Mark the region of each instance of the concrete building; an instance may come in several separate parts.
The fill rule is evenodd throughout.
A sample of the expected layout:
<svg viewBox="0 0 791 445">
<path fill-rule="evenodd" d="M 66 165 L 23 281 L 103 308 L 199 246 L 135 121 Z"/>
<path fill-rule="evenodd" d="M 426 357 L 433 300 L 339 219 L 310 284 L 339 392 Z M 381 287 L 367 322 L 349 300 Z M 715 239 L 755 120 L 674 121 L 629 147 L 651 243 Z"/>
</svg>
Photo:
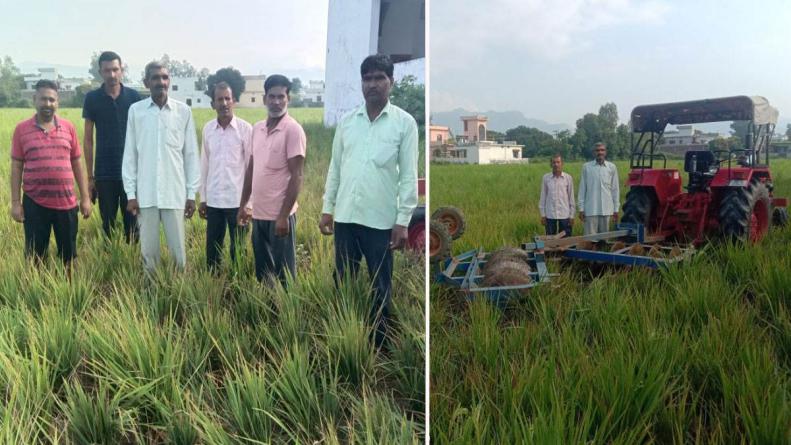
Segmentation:
<svg viewBox="0 0 791 445">
<path fill-rule="evenodd" d="M 39 68 L 37 74 L 28 74 L 24 75 L 25 88 L 24 92 L 32 92 L 37 82 L 43 79 L 52 80 L 58 83 L 60 92 L 69 91 L 74 91 L 78 87 L 82 85 L 91 83 L 91 79 L 87 78 L 75 77 L 66 78 L 61 76 L 58 72 L 56 68 L 46 67 L 48 68 Z"/>
<path fill-rule="evenodd" d="M 721 136 L 717 133 L 705 133 L 699 130 L 694 129 L 693 125 L 678 125 L 675 130 L 667 131 L 663 134 L 662 141 L 657 147 L 662 152 L 678 155 L 683 155 L 686 151 L 693 150 L 706 150 L 710 141 Z"/>
<path fill-rule="evenodd" d="M 461 119 L 463 123 L 463 132 L 462 137 L 466 142 L 487 141 L 487 124 L 488 120 L 487 116 L 477 115 L 471 116 L 462 116 Z"/>
<path fill-rule="evenodd" d="M 325 82 L 318 80 L 311 80 L 306 87 L 303 88 L 300 94 L 305 106 L 320 106 L 324 104 L 325 86 Z"/>
<path fill-rule="evenodd" d="M 326 92 L 324 100 L 324 124 L 332 127 L 344 115 L 364 102 L 360 88 L 360 65 L 367 55 L 380 53 L 389 55 L 395 63 L 394 76 L 396 82 L 407 75 L 414 75 L 418 83 L 425 83 L 426 74 L 425 53 L 425 0 L 348 0 L 329 2 L 326 70 Z"/>
<path fill-rule="evenodd" d="M 476 115 L 460 117 L 464 123 L 464 134 L 453 137 L 449 127 L 430 125 L 429 130 L 430 149 L 429 158 L 431 162 L 480 164 L 516 163 L 529 162 L 529 159 L 522 157 L 523 147 L 514 141 L 508 141 L 498 142 L 486 140 L 486 124 L 488 120 L 486 116 Z"/>
<path fill-rule="evenodd" d="M 168 96 L 185 103 L 192 108 L 211 108 L 211 98 L 205 94 L 205 88 L 197 88 L 200 86 L 197 77 L 172 77 L 170 87 Z"/>
<path fill-rule="evenodd" d="M 264 99 L 264 83 L 266 79 L 267 75 L 248 75 L 243 77 L 245 81 L 245 90 L 241 95 L 238 104 L 239 107 L 248 108 L 265 108 Z"/>
</svg>

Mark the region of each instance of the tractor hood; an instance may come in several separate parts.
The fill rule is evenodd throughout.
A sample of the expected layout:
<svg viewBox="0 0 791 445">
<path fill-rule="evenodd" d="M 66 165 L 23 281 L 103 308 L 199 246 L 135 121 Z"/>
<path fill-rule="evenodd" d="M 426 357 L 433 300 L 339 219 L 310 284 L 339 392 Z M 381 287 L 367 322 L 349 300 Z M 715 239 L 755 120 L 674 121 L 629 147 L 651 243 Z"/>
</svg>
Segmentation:
<svg viewBox="0 0 791 445">
<path fill-rule="evenodd" d="M 778 110 L 769 105 L 768 99 L 761 96 L 735 96 L 730 97 L 681 102 L 638 106 L 632 111 L 631 118 L 633 132 L 661 132 L 667 124 L 685 124 L 727 121 L 753 121 L 755 125 L 776 124 L 778 116 Z"/>
</svg>

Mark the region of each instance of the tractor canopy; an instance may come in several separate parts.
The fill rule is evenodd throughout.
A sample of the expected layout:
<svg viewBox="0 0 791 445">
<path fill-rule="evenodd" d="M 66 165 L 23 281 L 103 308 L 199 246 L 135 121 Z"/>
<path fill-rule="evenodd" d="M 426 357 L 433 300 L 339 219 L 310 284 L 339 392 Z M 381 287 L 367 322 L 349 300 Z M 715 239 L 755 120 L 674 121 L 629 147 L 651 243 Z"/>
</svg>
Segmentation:
<svg viewBox="0 0 791 445">
<path fill-rule="evenodd" d="M 639 133 L 646 132 L 654 132 L 661 133 L 668 123 L 673 125 L 727 121 L 752 121 L 755 126 L 777 123 L 778 111 L 770 105 L 767 99 L 761 96 L 734 96 L 729 97 L 691 101 L 638 106 L 632 111 L 631 120 L 633 132 Z"/>
</svg>

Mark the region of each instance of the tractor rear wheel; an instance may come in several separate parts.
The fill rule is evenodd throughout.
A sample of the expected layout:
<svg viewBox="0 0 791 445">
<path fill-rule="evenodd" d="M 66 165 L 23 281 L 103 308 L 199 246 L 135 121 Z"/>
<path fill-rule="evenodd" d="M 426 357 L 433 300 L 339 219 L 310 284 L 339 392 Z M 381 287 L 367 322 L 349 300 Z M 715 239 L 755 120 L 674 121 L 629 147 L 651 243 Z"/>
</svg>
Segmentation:
<svg viewBox="0 0 791 445">
<path fill-rule="evenodd" d="M 656 200 L 653 191 L 646 187 L 632 187 L 626 195 L 626 200 L 623 206 L 623 215 L 620 222 L 626 223 L 641 224 L 645 226 L 647 231 L 651 228 L 651 220 L 656 204 Z"/>
<path fill-rule="evenodd" d="M 432 213 L 431 218 L 433 220 L 438 221 L 446 226 L 452 239 L 457 239 L 463 235 L 466 227 L 466 222 L 463 214 L 459 208 L 447 206 L 449 207 L 441 207 L 437 209 Z"/>
<path fill-rule="evenodd" d="M 449 257 L 451 252 L 451 246 L 452 240 L 446 226 L 439 222 L 431 220 L 429 228 L 429 257 L 431 262 L 439 262 Z"/>
<path fill-rule="evenodd" d="M 770 219 L 771 200 L 766 185 L 759 182 L 752 182 L 745 188 L 731 188 L 725 192 L 720 204 L 719 217 L 721 232 L 727 240 L 756 242 L 760 241 L 768 231 Z"/>
</svg>

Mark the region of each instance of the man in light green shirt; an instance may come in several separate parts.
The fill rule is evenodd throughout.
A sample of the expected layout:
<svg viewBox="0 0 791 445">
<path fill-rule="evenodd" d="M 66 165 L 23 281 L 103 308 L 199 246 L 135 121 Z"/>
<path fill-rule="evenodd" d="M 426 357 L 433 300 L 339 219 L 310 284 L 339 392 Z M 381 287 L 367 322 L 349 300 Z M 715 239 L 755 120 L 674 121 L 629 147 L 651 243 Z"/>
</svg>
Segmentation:
<svg viewBox="0 0 791 445">
<path fill-rule="evenodd" d="M 584 224 L 584 234 L 587 235 L 607 232 L 609 228 L 611 217 L 617 222 L 618 218 L 619 200 L 619 181 L 617 167 L 612 163 L 606 160 L 606 146 L 602 143 L 597 143 L 594 148 L 595 160 L 588 162 L 583 165 L 580 182 L 578 200 L 579 215 Z"/>
<path fill-rule="evenodd" d="M 417 126 L 413 117 L 388 101 L 393 82 L 393 65 L 388 56 L 374 55 L 366 58 L 361 65 L 362 88 L 366 103 L 345 116 L 337 126 L 333 143 L 332 156 L 325 187 L 324 202 L 319 228 L 324 235 L 335 234 L 336 280 L 344 277 L 347 272 L 352 277 L 358 272 L 360 261 L 364 256 L 374 285 L 371 318 L 374 328 L 374 339 L 377 349 L 383 345 L 388 321 L 393 260 L 392 250 L 404 248 L 407 238 L 407 226 L 417 202 Z"/>
</svg>

